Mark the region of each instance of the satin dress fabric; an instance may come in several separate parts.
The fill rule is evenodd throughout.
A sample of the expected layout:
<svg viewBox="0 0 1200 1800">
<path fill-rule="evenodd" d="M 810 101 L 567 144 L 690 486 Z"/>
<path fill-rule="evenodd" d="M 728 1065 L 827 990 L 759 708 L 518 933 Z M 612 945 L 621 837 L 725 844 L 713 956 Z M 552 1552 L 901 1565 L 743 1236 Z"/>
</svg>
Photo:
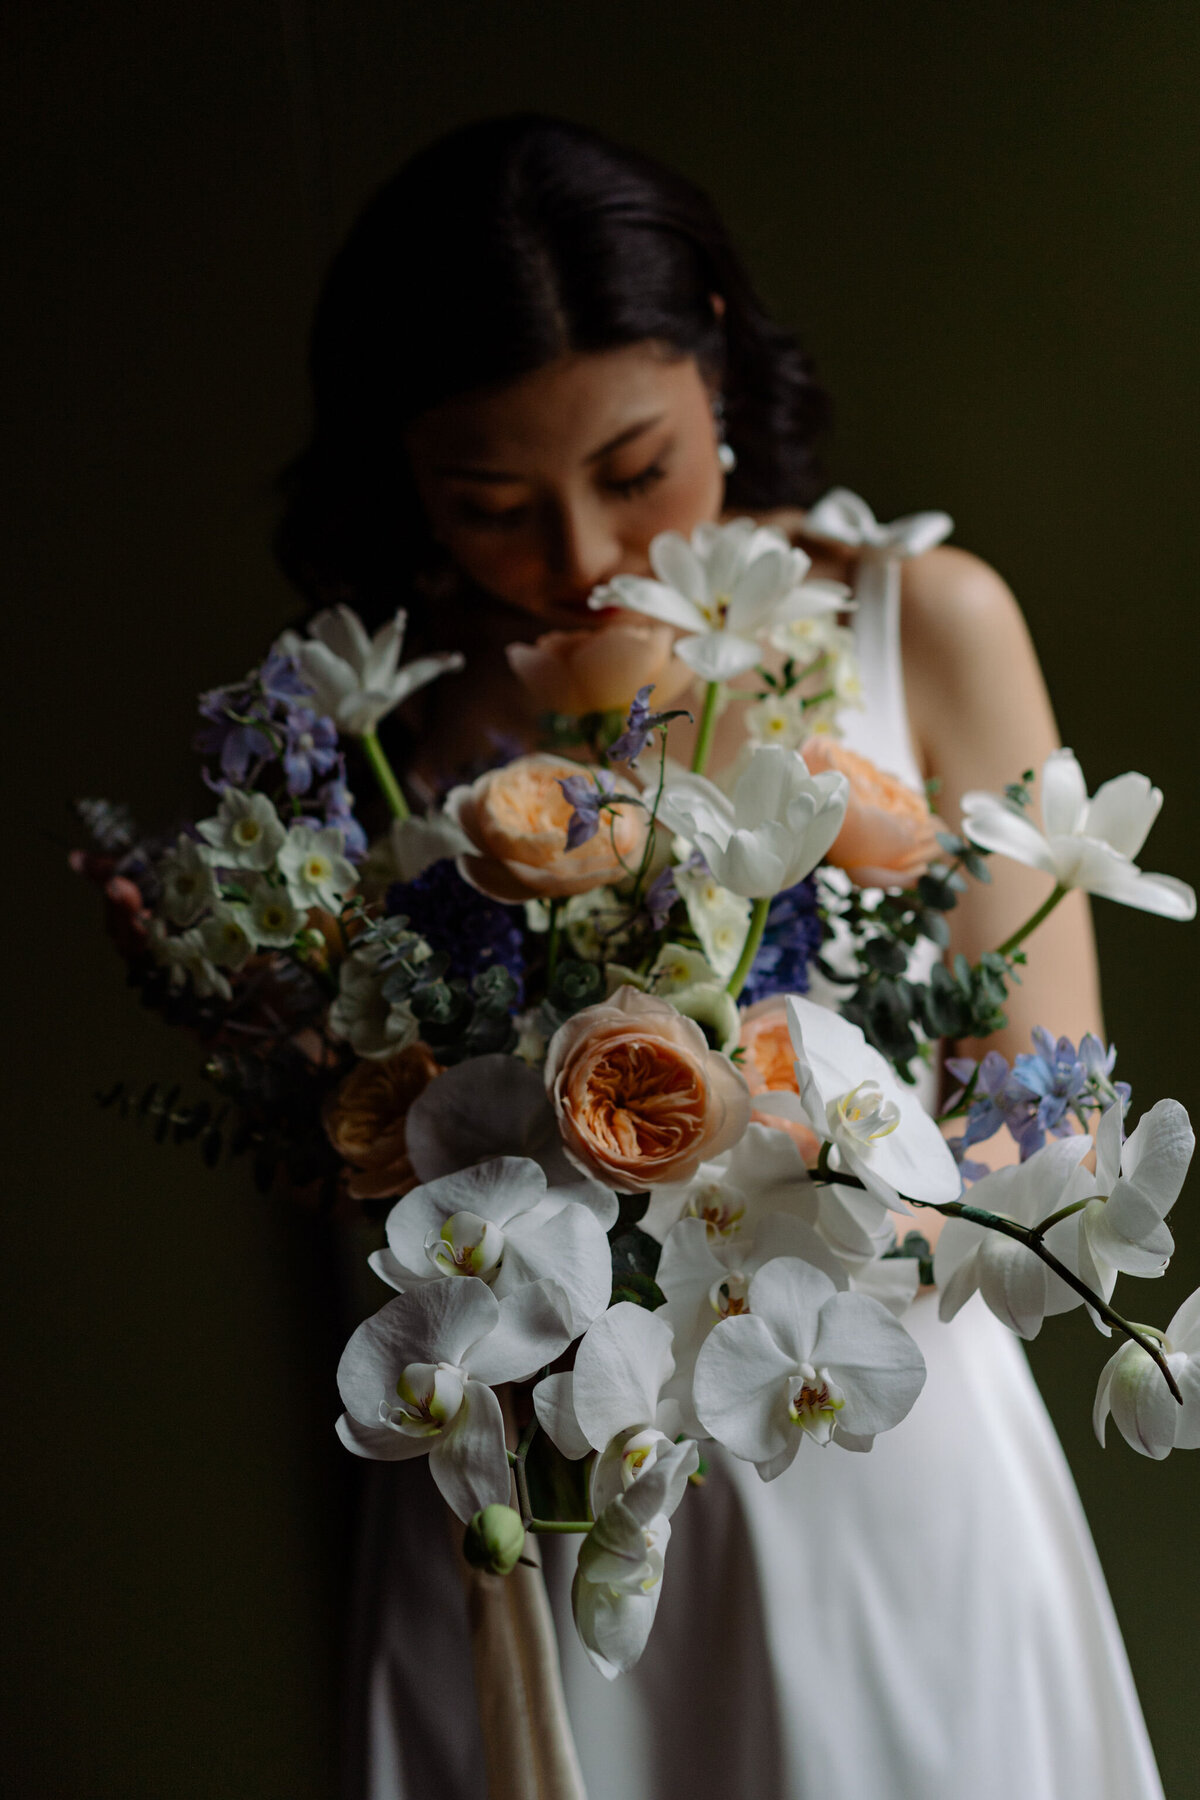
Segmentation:
<svg viewBox="0 0 1200 1800">
<path fill-rule="evenodd" d="M 543 1540 L 568 1706 L 590 1800 L 1099 1800 L 1162 1800 L 1162 1792 L 1116 1620 L 1071 1476 L 1018 1340 L 974 1297 L 949 1326 L 937 1319 L 936 1296 L 921 1296 L 904 1319 L 927 1360 L 927 1384 L 908 1418 L 864 1455 L 804 1444 L 792 1467 L 772 1483 L 710 1444 L 708 1477 L 676 1511 L 656 1623 L 639 1665 L 612 1682 L 591 1666 L 575 1635 L 569 1603 L 575 1541 Z M 347 1800 L 482 1800 L 486 1787 L 477 1732 L 464 1608 L 428 1473 L 420 1463 L 370 1469 L 373 1497 L 364 1548 L 355 1759 Z M 845 741 L 887 771 L 920 786 L 903 697 L 897 566 L 873 564 L 858 585 L 855 629 L 867 704 L 843 718 Z"/>
</svg>

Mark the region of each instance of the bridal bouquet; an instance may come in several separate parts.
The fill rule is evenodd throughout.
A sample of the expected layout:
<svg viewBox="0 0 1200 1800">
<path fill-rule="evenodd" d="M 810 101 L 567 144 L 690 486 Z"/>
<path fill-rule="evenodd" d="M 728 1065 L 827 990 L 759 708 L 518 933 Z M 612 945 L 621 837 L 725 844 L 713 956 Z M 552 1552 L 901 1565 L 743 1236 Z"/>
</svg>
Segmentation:
<svg viewBox="0 0 1200 1800">
<path fill-rule="evenodd" d="M 394 1294 L 354 1333 L 339 1364 L 342 1442 L 360 1456 L 393 1460 L 425 1456 L 478 1568 L 511 1572 L 532 1533 L 579 1534 L 574 1617 L 592 1662 L 612 1677 L 639 1659 L 658 1603 L 672 1521 L 714 1440 L 772 1481 L 800 1454 L 866 1452 L 919 1401 L 925 1365 L 903 1319 L 921 1284 L 936 1283 L 947 1321 L 976 1290 L 1011 1330 L 1032 1339 L 1046 1316 L 1080 1306 L 1116 1346 L 1100 1376 L 1094 1416 L 1147 1456 L 1200 1445 L 1200 1292 L 1162 1329 L 1131 1323 L 1112 1305 L 1117 1278 L 1161 1275 L 1194 1138 L 1182 1105 L 1161 1099 L 1126 1133 L 1130 1096 L 1105 1045 L 1038 1032 L 1026 1055 L 949 1063 L 959 1091 L 936 1118 L 917 1095 L 940 1040 L 995 1032 L 1027 936 L 1072 887 L 1180 920 L 1195 914 L 1192 890 L 1135 863 L 1162 797 L 1139 773 L 1107 781 L 1091 796 L 1070 750 L 1047 759 L 1035 813 L 1032 772 L 1002 792 L 967 795 L 962 837 L 943 830 L 926 800 L 840 743 L 838 716 L 860 700 L 844 589 L 809 579 L 809 560 L 775 532 L 741 521 L 653 542 L 654 579 L 619 578 L 592 596 L 600 627 L 510 647 L 510 664 L 542 706 L 545 749 L 499 757 L 414 817 L 376 734 L 382 717 L 463 659 L 439 655 L 400 666 L 403 614 L 372 637 L 345 606 L 278 640 L 258 670 L 200 699 L 210 813 L 165 841 L 142 838 L 122 808 L 81 802 L 94 843 L 74 861 L 104 887 L 112 929 L 145 1001 L 203 1040 L 214 1098 L 108 1094 L 206 1155 L 250 1154 L 259 1179 L 385 1226 L 370 1266 Z M 995 854 L 1045 873 L 1047 900 L 977 964 L 943 962 L 949 912 Z M 876 572 L 945 533 L 940 514 L 880 527 L 856 497 L 836 492 L 813 514 L 813 530 L 853 541 Z M 393 818 L 370 843 L 345 777 L 349 749 L 369 766 Z M 718 718 L 740 703 L 743 748 L 720 782 L 705 773 Z M 688 768 L 671 757 L 671 736 L 695 682 L 700 722 Z M 1015 1137 L 1021 1160 L 992 1174 L 970 1152 L 1002 1128 Z M 930 1210 L 949 1219 L 932 1255 L 919 1221 Z"/>
</svg>

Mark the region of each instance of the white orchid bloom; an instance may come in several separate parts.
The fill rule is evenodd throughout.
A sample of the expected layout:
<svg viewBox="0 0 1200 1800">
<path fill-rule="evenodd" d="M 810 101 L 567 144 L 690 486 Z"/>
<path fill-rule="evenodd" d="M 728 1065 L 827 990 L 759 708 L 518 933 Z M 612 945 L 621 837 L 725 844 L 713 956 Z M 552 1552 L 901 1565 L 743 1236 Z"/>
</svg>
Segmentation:
<svg viewBox="0 0 1200 1800">
<path fill-rule="evenodd" d="M 645 1647 L 658 1605 L 665 1554 L 670 1535 L 670 1519 L 698 1462 L 697 1445 L 686 1442 L 669 1446 L 629 1489 L 615 1496 L 602 1511 L 581 1546 L 572 1591 L 572 1608 L 579 1637 L 593 1665 L 610 1680 L 634 1667 Z"/>
<path fill-rule="evenodd" d="M 674 653 L 707 682 L 726 681 L 756 666 L 763 653 L 758 638 L 781 618 L 837 609 L 846 591 L 832 583 L 803 583 L 812 562 L 776 529 L 759 527 L 750 519 L 740 519 L 724 525 L 700 524 L 688 540 L 674 531 L 660 534 L 652 540 L 648 554 L 657 580 L 622 575 L 593 592 L 588 603 L 594 608 L 617 606 L 670 624 L 682 632 Z"/>
<path fill-rule="evenodd" d="M 287 834 L 271 800 L 264 794 L 228 788 L 223 793 L 216 817 L 198 822 L 197 830 L 206 843 L 206 858 L 213 866 L 263 872 L 271 868 Z"/>
<path fill-rule="evenodd" d="M 387 951 L 380 944 L 370 944 L 350 952 L 339 967 L 339 991 L 330 1008 L 328 1021 L 331 1034 L 348 1042 L 359 1057 L 376 1060 L 385 1058 L 417 1041 L 419 1034 L 419 1025 L 406 1001 L 390 1002 L 382 989 L 386 974 L 379 966 Z"/>
<path fill-rule="evenodd" d="M 551 1281 L 526 1285 L 502 1304 L 483 1281 L 441 1281 L 400 1294 L 354 1331 L 338 1366 L 338 1386 L 346 1410 L 336 1425 L 343 1444 L 357 1455 L 373 1459 L 402 1460 L 428 1453 L 433 1479 L 452 1510 L 464 1521 L 487 1505 L 508 1503 L 510 1482 L 501 1409 L 492 1387 L 526 1377 L 562 1352 L 571 1335 L 565 1320 L 565 1298 Z"/>
<path fill-rule="evenodd" d="M 205 850 L 193 839 L 181 833 L 174 848 L 166 852 L 156 869 L 161 888 L 160 909 L 169 921 L 181 927 L 191 926 L 212 905 L 219 899 L 219 889 L 211 862 Z"/>
<path fill-rule="evenodd" d="M 1124 1438 L 1134 1450 L 1160 1461 L 1174 1448 L 1200 1448 L 1200 1289 L 1181 1304 L 1162 1336 L 1161 1349 L 1182 1396 L 1182 1405 L 1171 1395 L 1159 1366 L 1137 1343 L 1127 1340 L 1109 1360 L 1100 1375 L 1093 1413 L 1093 1425 L 1100 1443 L 1104 1447 L 1106 1420 L 1110 1412 Z"/>
<path fill-rule="evenodd" d="M 1166 917 L 1186 921 L 1196 916 L 1195 892 L 1189 885 L 1170 876 L 1143 872 L 1134 862 L 1161 807 L 1163 795 L 1145 776 L 1131 772 L 1104 783 L 1090 799 L 1079 763 L 1070 749 L 1053 751 L 1043 766 L 1041 793 L 1042 830 L 1020 806 L 993 792 L 969 791 L 962 799 L 963 832 L 976 844 L 1048 873 L 1059 886 L 1078 889 Z"/>
<path fill-rule="evenodd" d="M 441 675 L 464 667 L 464 658 L 456 652 L 422 657 L 403 667 L 397 667 L 407 619 L 403 608 L 370 638 L 356 612 L 342 604 L 318 614 L 309 624 L 307 640 L 290 631 L 280 637 L 274 651 L 294 657 L 321 713 L 331 718 L 340 731 L 361 736 L 374 732 L 380 721 L 413 693 Z"/>
<path fill-rule="evenodd" d="M 358 870 L 344 855 L 344 835 L 338 828 L 292 824 L 277 857 L 277 865 L 284 878 L 292 901 L 300 908 L 320 907 L 337 914 L 345 898 L 358 882 Z"/>
<path fill-rule="evenodd" d="M 714 878 L 732 893 L 753 899 L 770 897 L 802 880 L 823 859 L 841 828 L 850 791 L 846 777 L 833 771 L 812 776 L 799 753 L 774 745 L 754 749 L 730 796 L 699 775 L 680 775 L 671 782 L 658 805 L 658 817 L 670 829 L 689 840 L 700 851 Z"/>
<path fill-rule="evenodd" d="M 697 1358 L 693 1399 L 698 1416 L 712 1436 L 739 1458 L 753 1462 L 763 1480 L 772 1480 L 792 1463 L 805 1436 L 822 1445 L 834 1441 L 851 1450 L 869 1450 L 876 1435 L 901 1422 L 915 1401 L 925 1380 L 925 1363 L 915 1342 L 886 1306 L 863 1294 L 839 1292 L 827 1275 L 804 1260 L 780 1256 L 759 1269 L 749 1284 L 748 1311 L 722 1319 L 708 1336 Z"/>
<path fill-rule="evenodd" d="M 838 1171 L 858 1177 L 878 1203 L 891 1210 L 908 1211 L 899 1199 L 902 1194 L 939 1206 L 960 1197 L 961 1176 L 939 1127 L 923 1107 L 913 1087 L 899 1080 L 885 1058 L 868 1044 L 860 1028 L 828 1008 L 798 996 L 788 996 L 786 1003 L 799 1092 L 774 1091 L 755 1095 L 755 1109 L 805 1123 L 821 1141 L 832 1144 Z"/>
<path fill-rule="evenodd" d="M 428 1085 L 410 1108 L 405 1125 L 405 1150 L 419 1179 L 425 1183 L 496 1156 L 528 1157 L 541 1166 L 554 1193 L 589 1207 L 607 1232 L 619 1214 L 616 1194 L 577 1169 L 565 1155 L 554 1109 L 547 1098 L 542 1072 L 512 1054 L 496 1053 L 474 1058 L 447 1069 Z"/>
<path fill-rule="evenodd" d="M 844 543 L 866 554 L 891 558 L 905 558 L 922 554 L 943 541 L 953 530 L 953 520 L 945 512 L 929 511 L 903 517 L 889 524 L 880 523 L 866 502 L 847 488 L 832 489 L 806 515 L 805 529 L 813 535 Z"/>
<path fill-rule="evenodd" d="M 645 1473 L 678 1438 L 683 1423 L 680 1405 L 667 1391 L 675 1372 L 671 1328 L 659 1314 L 622 1301 L 600 1315 L 580 1340 L 572 1373 L 546 1376 L 534 1390 L 533 1401 L 539 1422 L 565 1457 L 576 1459 L 593 1449 L 600 1452 L 592 1473 L 591 1498 L 595 1515 Z"/>
<path fill-rule="evenodd" d="M 530 1159 L 506 1155 L 410 1189 L 392 1208 L 387 1220 L 387 1249 L 372 1253 L 368 1261 L 379 1277 L 400 1291 L 433 1280 L 479 1276 L 501 1300 L 524 1285 L 547 1278 L 557 1281 L 568 1298 L 573 1334 L 581 1333 L 607 1307 L 612 1287 L 611 1254 L 604 1229 L 595 1214 L 575 1200 L 549 1190 L 544 1170 Z"/>
<path fill-rule="evenodd" d="M 1163 1275 L 1174 1248 L 1174 1238 L 1164 1219 L 1179 1197 L 1196 1143 L 1186 1110 L 1174 1099 L 1163 1099 L 1144 1115 L 1131 1135 L 1122 1145 L 1122 1105 L 1117 1101 L 1103 1115 L 1096 1136 L 1096 1170 L 1085 1190 L 1092 1196 L 1080 1214 L 1079 1274 L 1108 1298 L 1118 1271 L 1143 1278 Z"/>
<path fill-rule="evenodd" d="M 655 1281 L 668 1301 L 657 1313 L 672 1329 L 675 1372 L 667 1390 L 680 1401 L 685 1432 L 702 1436 L 705 1430 L 692 1407 L 692 1386 L 696 1359 L 705 1340 L 720 1319 L 744 1312 L 750 1283 L 760 1267 L 778 1256 L 798 1258 L 822 1270 L 839 1290 L 848 1288 L 847 1272 L 814 1228 L 818 1191 L 807 1176 L 797 1145 L 785 1132 L 753 1124 L 733 1151 L 702 1168 L 683 1200 L 683 1213 L 666 1232 Z M 660 1189 L 651 1201 L 651 1211 L 668 1217 Z M 648 1214 L 642 1226 L 657 1236 Z"/>
<path fill-rule="evenodd" d="M 1028 1340 L 1036 1336 L 1045 1317 L 1062 1313 L 1082 1304 L 1082 1297 L 1024 1245 L 990 1228 L 952 1217 L 943 1226 L 934 1255 L 935 1280 L 940 1290 L 939 1314 L 945 1322 L 953 1318 L 977 1288 L 991 1311 L 1014 1332 Z M 971 1188 L 971 1204 L 1029 1227 L 1095 1193 L 1094 1177 L 1080 1165 L 1093 1144 L 1087 1133 L 1050 1141 L 1026 1161 L 988 1174 Z M 1080 1222 L 1075 1212 L 1046 1232 L 1045 1246 L 1074 1273 L 1081 1273 L 1078 1254 Z M 1115 1275 L 1091 1283 L 1106 1301 L 1111 1293 Z"/>
</svg>

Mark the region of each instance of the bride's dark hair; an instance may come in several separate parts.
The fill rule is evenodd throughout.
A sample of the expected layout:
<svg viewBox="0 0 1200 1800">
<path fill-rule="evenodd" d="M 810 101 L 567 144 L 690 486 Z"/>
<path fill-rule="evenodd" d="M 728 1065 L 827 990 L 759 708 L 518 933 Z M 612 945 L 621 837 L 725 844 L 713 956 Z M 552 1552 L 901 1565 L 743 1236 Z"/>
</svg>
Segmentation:
<svg viewBox="0 0 1200 1800">
<path fill-rule="evenodd" d="M 454 395 L 504 384 L 570 351 L 594 352 L 650 340 L 694 358 L 723 393 L 727 434 L 738 458 L 726 490 L 730 506 L 756 509 L 807 503 L 817 490 L 816 443 L 828 423 L 828 401 L 794 339 L 769 319 L 710 199 L 679 175 L 576 125 L 526 114 L 470 125 L 437 141 L 408 162 L 370 201 L 330 268 L 317 308 L 310 354 L 315 423 L 311 443 L 283 474 L 286 508 L 275 543 L 282 568 L 312 603 L 346 597 L 370 619 L 415 598 L 414 581 L 434 556 L 406 462 L 402 435 L 409 420 Z"/>
</svg>

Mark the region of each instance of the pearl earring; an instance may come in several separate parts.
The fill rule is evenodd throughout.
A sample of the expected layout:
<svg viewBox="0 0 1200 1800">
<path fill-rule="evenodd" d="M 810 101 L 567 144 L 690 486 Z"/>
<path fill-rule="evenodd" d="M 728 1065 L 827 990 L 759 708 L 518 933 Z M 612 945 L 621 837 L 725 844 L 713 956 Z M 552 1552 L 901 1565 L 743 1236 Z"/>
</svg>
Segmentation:
<svg viewBox="0 0 1200 1800">
<path fill-rule="evenodd" d="M 718 394 L 713 396 L 711 404 L 717 440 L 717 459 L 719 467 L 727 476 L 736 469 L 738 460 L 736 452 L 726 439 L 724 399 Z"/>
</svg>

